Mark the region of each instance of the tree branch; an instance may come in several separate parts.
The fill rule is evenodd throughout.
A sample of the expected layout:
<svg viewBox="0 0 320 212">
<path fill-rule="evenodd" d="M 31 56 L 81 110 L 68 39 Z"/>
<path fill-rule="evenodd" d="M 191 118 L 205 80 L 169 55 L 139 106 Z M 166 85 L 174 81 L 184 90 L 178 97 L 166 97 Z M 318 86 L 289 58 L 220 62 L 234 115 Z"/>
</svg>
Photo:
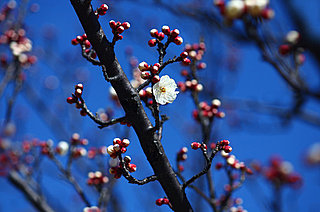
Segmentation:
<svg viewBox="0 0 320 212">
<path fill-rule="evenodd" d="M 97 54 L 100 61 L 106 68 L 106 72 L 109 77 L 117 77 L 110 82 L 117 94 L 120 102 L 126 114 L 127 119 L 132 125 L 139 139 L 142 148 L 160 183 L 171 203 L 173 207 L 174 211 L 179 211 L 183 212 L 188 211 L 192 211 L 191 205 L 186 197 L 185 193 L 178 181 L 160 142 L 156 133 L 152 131 L 153 127 L 143 108 L 139 95 L 130 83 L 123 71 L 115 55 L 112 44 L 108 41 L 99 23 L 90 3 L 90 2 L 83 0 L 70 0 L 73 6 L 89 40 Z"/>
<path fill-rule="evenodd" d="M 34 191 L 19 175 L 18 172 L 14 171 L 10 171 L 8 175 L 8 180 L 18 189 L 23 192 L 26 197 L 33 205 L 36 208 L 40 211 L 43 212 L 54 212 L 54 211 L 48 204 L 45 199 Z"/>
</svg>

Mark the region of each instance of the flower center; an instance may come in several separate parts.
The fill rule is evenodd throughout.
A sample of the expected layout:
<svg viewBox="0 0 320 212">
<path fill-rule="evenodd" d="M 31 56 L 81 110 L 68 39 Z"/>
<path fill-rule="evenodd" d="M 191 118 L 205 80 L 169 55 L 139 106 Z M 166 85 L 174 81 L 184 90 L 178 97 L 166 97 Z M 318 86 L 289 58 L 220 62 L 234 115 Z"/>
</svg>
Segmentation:
<svg viewBox="0 0 320 212">
<path fill-rule="evenodd" d="M 164 87 L 160 87 L 160 91 L 163 93 L 166 92 L 166 88 Z"/>
</svg>

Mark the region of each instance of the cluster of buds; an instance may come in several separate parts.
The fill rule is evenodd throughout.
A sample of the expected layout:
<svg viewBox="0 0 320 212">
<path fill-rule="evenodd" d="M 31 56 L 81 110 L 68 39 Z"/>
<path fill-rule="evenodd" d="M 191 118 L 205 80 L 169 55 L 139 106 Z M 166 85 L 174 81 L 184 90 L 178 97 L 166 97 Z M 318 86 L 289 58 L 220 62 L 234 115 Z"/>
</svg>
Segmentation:
<svg viewBox="0 0 320 212">
<path fill-rule="evenodd" d="M 188 58 L 187 58 L 189 54 L 187 51 L 183 51 L 180 55 L 180 56 L 182 59 L 182 60 L 181 64 L 185 66 L 188 66 L 191 62 L 192 61 Z"/>
<path fill-rule="evenodd" d="M 20 29 L 16 30 L 12 29 L 10 29 L 6 31 L 0 37 L 0 44 L 8 44 L 10 48 L 13 55 L 17 58 L 21 65 L 25 66 L 29 66 L 34 64 L 37 60 L 36 56 L 24 54 L 27 52 L 30 52 L 32 48 L 32 44 L 31 40 L 26 37 L 26 33 L 24 29 Z M 1 58 L 1 65 L 4 66 L 8 63 L 7 58 L 4 54 Z"/>
<path fill-rule="evenodd" d="M 151 105 L 153 104 L 152 95 L 152 88 L 150 87 L 146 87 L 148 88 L 142 89 L 139 91 L 139 95 L 142 101 L 144 101 L 147 105 Z"/>
<path fill-rule="evenodd" d="M 231 212 L 247 212 L 247 210 L 242 207 L 243 202 L 242 198 L 236 197 L 238 198 L 229 197 L 229 199 L 227 203 L 228 207 L 230 207 L 228 211 Z M 216 206 L 221 206 L 223 205 L 221 204 L 226 202 L 227 195 L 223 194 L 220 197 L 215 200 Z M 226 192 L 228 189 L 230 192 L 230 188 L 231 188 L 229 184 L 225 185 L 225 187 Z"/>
<path fill-rule="evenodd" d="M 290 31 L 289 31 L 285 37 L 284 42 L 284 43 L 280 45 L 278 50 L 279 54 L 285 56 L 291 54 L 289 53 L 294 53 L 294 59 L 296 63 L 296 64 L 300 65 L 304 63 L 305 59 L 305 55 L 302 53 L 304 52 L 303 48 L 299 47 L 299 41 L 301 40 L 301 36 L 299 32 L 294 30 Z"/>
<path fill-rule="evenodd" d="M 160 206 L 163 205 L 170 205 L 169 198 L 168 200 L 165 196 L 164 198 L 160 198 L 156 200 L 156 205 Z"/>
<path fill-rule="evenodd" d="M 95 16 L 96 14 L 99 18 L 100 14 L 101 16 L 105 15 L 108 9 L 109 9 L 108 6 L 109 5 L 103 4 L 95 11 Z"/>
<path fill-rule="evenodd" d="M 179 161 L 185 161 L 187 158 L 187 154 L 188 150 L 187 147 L 182 147 L 184 148 L 181 148 L 179 152 L 177 154 L 177 161 L 181 162 Z"/>
<path fill-rule="evenodd" d="M 139 63 L 138 67 L 141 72 L 141 78 L 145 80 L 147 79 L 151 79 L 154 84 L 160 81 L 160 78 L 158 74 L 159 74 L 159 70 L 161 66 L 159 63 L 155 63 L 154 65 L 149 65 L 145 62 L 144 61 L 140 63 Z"/>
<path fill-rule="evenodd" d="M 39 147 L 43 155 L 50 155 L 52 152 L 53 141 L 52 140 L 44 141 L 40 141 L 36 139 L 34 139 L 31 141 L 26 140 L 22 142 L 22 147 L 23 153 L 27 153 L 31 152 L 31 150 L 35 147 Z"/>
<path fill-rule="evenodd" d="M 95 148 L 97 147 L 91 147 L 88 151 L 88 157 L 89 159 L 93 159 L 98 155 L 104 156 L 107 155 L 107 147 L 103 146 L 104 147 Z"/>
<path fill-rule="evenodd" d="M 47 140 L 49 141 L 43 141 L 38 143 L 38 147 L 39 146 L 41 150 L 41 154 L 49 156 L 51 156 L 52 152 L 53 141 L 51 140 Z"/>
<path fill-rule="evenodd" d="M 293 165 L 289 162 L 287 161 L 283 161 L 281 158 L 277 157 L 272 157 L 270 161 L 270 166 L 266 168 L 265 168 L 263 173 L 264 175 L 269 181 L 278 186 L 280 185 L 284 185 L 286 184 L 296 188 L 300 187 L 302 184 L 302 180 L 301 176 L 297 173 L 295 173 L 293 169 Z"/>
<path fill-rule="evenodd" d="M 184 148 L 181 148 L 179 152 L 177 154 L 177 158 L 176 158 L 178 165 L 178 169 L 180 172 L 184 171 L 184 169 L 183 165 L 179 164 L 179 162 L 185 161 L 187 158 L 187 154 L 188 150 L 187 147 L 182 147 Z"/>
<path fill-rule="evenodd" d="M 94 206 L 90 206 L 92 207 L 85 207 L 83 210 L 83 212 L 101 212 L 101 211 L 98 207 Z"/>
<path fill-rule="evenodd" d="M 4 21 L 8 16 L 8 15 L 16 6 L 16 2 L 15 0 L 11 0 L 6 4 L 4 5 L 0 12 L 0 22 Z"/>
<path fill-rule="evenodd" d="M 228 153 L 227 154 L 231 152 L 232 151 L 232 147 L 230 145 L 230 141 L 228 140 L 222 140 L 218 142 L 219 148 L 219 149 L 224 151 L 224 153 Z M 212 148 L 213 146 L 214 145 L 209 146 Z"/>
<path fill-rule="evenodd" d="M 135 164 L 130 163 L 131 161 L 131 157 L 127 156 L 125 156 L 124 159 L 124 163 L 125 167 L 130 173 L 135 172 L 137 168 Z"/>
<path fill-rule="evenodd" d="M 72 149 L 72 157 L 75 158 L 83 157 L 87 155 L 87 150 L 83 147 L 76 147 Z"/>
<path fill-rule="evenodd" d="M 108 146 L 107 148 L 107 152 L 110 156 L 111 158 L 115 159 L 119 157 L 120 158 L 119 156 L 127 151 L 127 148 L 130 143 L 131 142 L 127 139 L 126 138 L 121 140 L 120 138 L 115 138 L 113 141 L 113 145 Z M 132 173 L 133 172 L 135 172 L 137 168 L 135 164 L 129 163 L 131 162 L 131 158 L 129 156 L 125 156 L 123 159 L 124 163 L 119 163 L 121 164 L 115 163 L 109 170 L 110 174 L 112 174 L 113 175 L 115 179 L 119 179 L 122 175 L 123 171 L 123 169 L 125 169 Z"/>
<path fill-rule="evenodd" d="M 77 133 L 73 133 L 73 135 L 72 135 L 70 140 L 71 144 L 75 146 L 79 145 L 83 145 L 84 146 L 88 145 L 88 143 L 89 143 L 87 139 L 83 138 L 80 138 L 80 135 Z"/>
<path fill-rule="evenodd" d="M 112 158 L 117 158 L 118 156 L 119 155 L 125 153 L 127 150 L 128 145 L 129 147 L 130 142 L 129 140 L 125 138 L 126 139 L 115 138 L 113 141 L 113 145 L 108 146 L 107 148 L 107 152 L 110 156 Z"/>
<path fill-rule="evenodd" d="M 6 176 L 8 172 L 10 169 L 18 167 L 20 164 L 21 166 L 21 154 L 20 154 L 16 151 L 8 150 L 10 151 L 8 151 L 1 153 L 0 154 L 0 176 Z"/>
<path fill-rule="evenodd" d="M 206 46 L 204 42 L 199 42 L 201 43 L 187 44 L 186 44 L 184 48 L 184 52 L 186 52 L 191 59 L 195 61 L 199 61 L 203 59 L 202 58 L 205 52 L 206 48 Z M 206 64 L 204 63 L 198 63 L 197 66 L 198 69 L 202 69 L 206 68 Z M 183 65 L 187 65 L 189 64 L 185 64 Z"/>
<path fill-rule="evenodd" d="M 114 35 L 114 39 L 115 41 L 122 40 L 123 38 L 123 36 L 121 34 L 126 30 L 130 28 L 130 23 L 128 22 L 124 22 L 122 23 L 118 21 L 119 22 L 116 22 L 113 20 L 112 19 L 109 23 L 110 28 L 111 26 L 112 32 Z"/>
<path fill-rule="evenodd" d="M 176 29 L 170 30 L 169 26 L 165 26 L 167 25 L 164 26 L 163 25 L 160 33 L 157 29 L 154 29 L 150 30 L 150 34 L 154 39 L 149 40 L 148 43 L 149 46 L 152 47 L 156 46 L 158 43 L 162 43 L 161 42 L 165 37 L 166 36 L 168 37 L 168 41 L 166 42 L 172 42 L 176 44 L 176 45 L 180 45 L 184 42 L 183 41 L 182 37 L 179 36 L 180 32 L 178 29 Z"/>
<path fill-rule="evenodd" d="M 191 144 L 191 148 L 195 150 L 199 149 L 200 148 L 204 151 L 208 150 L 207 149 L 207 145 L 203 143 L 196 142 L 192 142 Z"/>
<path fill-rule="evenodd" d="M 115 179 L 119 179 L 122 175 L 123 171 L 124 168 L 126 169 L 131 173 L 136 171 L 137 167 L 135 164 L 129 163 L 131 162 L 131 158 L 129 156 L 125 156 L 124 159 L 124 163 L 125 164 L 121 165 L 123 164 L 117 165 L 115 167 L 111 167 L 109 170 L 109 173 L 113 175 Z M 124 165 L 124 167 L 123 167 L 123 165 Z"/>
<path fill-rule="evenodd" d="M 73 147 L 71 150 L 72 157 L 74 158 L 83 157 L 87 155 L 87 150 L 83 147 L 81 146 L 85 146 L 88 145 L 88 140 L 84 138 L 80 138 L 80 135 L 78 133 L 74 133 L 71 138 L 70 141 L 70 142 Z"/>
<path fill-rule="evenodd" d="M 178 82 L 178 86 L 181 92 L 184 92 L 188 90 L 192 91 L 199 92 L 203 90 L 203 85 L 199 83 L 198 82 L 196 79 L 191 79 L 193 80 L 187 80 L 184 82 Z"/>
<path fill-rule="evenodd" d="M 79 109 L 81 108 L 80 113 L 81 116 L 86 116 L 87 114 L 86 110 L 83 108 L 82 107 L 82 103 L 80 99 L 81 97 L 82 99 L 83 88 L 84 88 L 83 84 L 80 83 L 75 86 L 75 91 L 72 95 L 72 96 L 67 98 L 67 102 L 70 104 L 74 104 L 75 103 L 76 108 Z"/>
<path fill-rule="evenodd" d="M 97 172 L 90 172 L 88 173 L 88 177 L 87 184 L 89 185 L 93 185 L 97 186 L 102 185 L 108 182 L 109 181 L 108 177 L 103 175 L 100 171 L 95 171 Z"/>
<path fill-rule="evenodd" d="M 199 104 L 202 116 L 206 118 L 212 119 L 215 117 L 219 118 L 223 118 L 225 117 L 225 113 L 221 111 L 219 111 L 219 106 L 220 108 L 221 104 L 220 100 L 216 99 L 213 99 L 210 106 L 208 103 L 204 102 L 200 102 Z M 200 120 L 199 113 L 200 112 L 196 109 L 195 109 L 192 114 L 194 119 L 198 121 Z"/>
<path fill-rule="evenodd" d="M 273 18 L 275 14 L 274 10 L 269 7 L 269 0 L 230 0 L 226 3 L 225 0 L 214 0 L 214 5 L 218 7 L 220 11 L 221 15 L 225 17 L 227 21 L 230 21 L 241 18 L 245 15 L 250 15 L 253 17 L 261 17 L 265 19 L 271 19 Z"/>
<path fill-rule="evenodd" d="M 225 166 L 227 166 L 232 167 L 234 169 L 244 171 L 248 174 L 252 174 L 252 170 L 246 166 L 244 162 L 239 161 L 235 156 L 236 155 L 228 154 L 225 150 L 221 152 L 221 154 L 224 158 L 226 163 Z M 218 162 L 215 167 L 218 170 L 224 167 L 224 164 L 220 162 Z"/>
<path fill-rule="evenodd" d="M 87 36 L 88 35 L 84 34 L 81 36 L 82 35 L 75 36 L 77 37 L 71 40 L 72 45 L 76 45 L 80 44 L 82 48 L 86 49 L 85 50 L 85 54 L 88 55 L 89 58 L 94 59 L 97 57 L 96 53 L 93 48 L 89 48 L 91 47 L 91 43 L 90 42 L 87 38 Z"/>
<path fill-rule="evenodd" d="M 109 169 L 109 173 L 112 174 L 115 179 L 117 179 L 121 178 L 122 174 L 122 168 L 119 166 L 115 166 L 117 167 L 112 167 Z"/>
</svg>

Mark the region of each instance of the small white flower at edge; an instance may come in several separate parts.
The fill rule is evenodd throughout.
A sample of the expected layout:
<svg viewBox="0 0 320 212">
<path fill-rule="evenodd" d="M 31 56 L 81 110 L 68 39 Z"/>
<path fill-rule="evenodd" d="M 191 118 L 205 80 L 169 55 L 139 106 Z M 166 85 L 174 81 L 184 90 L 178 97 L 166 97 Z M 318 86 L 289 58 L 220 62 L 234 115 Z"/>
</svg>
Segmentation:
<svg viewBox="0 0 320 212">
<path fill-rule="evenodd" d="M 153 94 L 155 97 L 156 102 L 162 105 L 164 105 L 168 103 L 172 103 L 176 98 L 176 97 L 179 92 L 177 90 L 176 92 L 177 86 L 177 85 L 174 80 L 169 77 L 168 75 L 165 75 L 160 78 L 160 81 L 153 85 Z"/>
</svg>

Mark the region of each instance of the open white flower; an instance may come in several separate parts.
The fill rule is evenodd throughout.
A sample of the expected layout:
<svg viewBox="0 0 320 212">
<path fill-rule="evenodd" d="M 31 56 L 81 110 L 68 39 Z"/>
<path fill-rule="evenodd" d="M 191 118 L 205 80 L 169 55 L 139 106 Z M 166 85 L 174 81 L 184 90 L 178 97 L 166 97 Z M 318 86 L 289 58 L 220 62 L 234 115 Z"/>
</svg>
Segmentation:
<svg viewBox="0 0 320 212">
<path fill-rule="evenodd" d="M 176 98 L 176 97 L 179 92 L 177 90 L 176 92 L 177 86 L 177 85 L 174 80 L 169 77 L 168 75 L 165 75 L 160 78 L 160 81 L 153 85 L 153 93 L 155 97 L 156 102 L 162 105 L 164 105 L 168 103 L 172 103 Z"/>
</svg>

